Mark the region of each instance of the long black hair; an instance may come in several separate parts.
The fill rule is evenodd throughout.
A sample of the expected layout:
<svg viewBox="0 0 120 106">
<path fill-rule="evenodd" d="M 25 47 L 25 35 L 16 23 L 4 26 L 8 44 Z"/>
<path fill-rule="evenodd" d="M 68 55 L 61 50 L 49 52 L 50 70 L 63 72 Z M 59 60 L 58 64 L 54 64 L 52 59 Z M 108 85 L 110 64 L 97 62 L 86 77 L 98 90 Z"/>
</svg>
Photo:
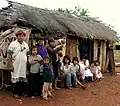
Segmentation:
<svg viewBox="0 0 120 106">
<path fill-rule="evenodd" d="M 66 54 L 63 58 L 63 63 L 65 66 L 66 62 L 65 61 L 66 59 L 70 61 L 67 63 L 69 64 L 69 66 L 71 61 L 69 56 L 67 55 Z"/>
<path fill-rule="evenodd" d="M 79 61 L 78 57 L 73 57 L 72 62 L 73 64 L 75 60 L 76 61 L 79 63 Z"/>
</svg>

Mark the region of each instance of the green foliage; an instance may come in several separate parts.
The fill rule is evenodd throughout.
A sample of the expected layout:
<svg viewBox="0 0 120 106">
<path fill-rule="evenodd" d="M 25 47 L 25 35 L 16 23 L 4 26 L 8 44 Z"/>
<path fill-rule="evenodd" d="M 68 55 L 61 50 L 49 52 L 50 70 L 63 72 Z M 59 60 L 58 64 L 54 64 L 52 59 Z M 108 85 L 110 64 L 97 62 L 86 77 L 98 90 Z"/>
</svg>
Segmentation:
<svg viewBox="0 0 120 106">
<path fill-rule="evenodd" d="M 82 8 L 79 6 L 74 6 L 76 7 L 72 10 L 65 8 L 67 9 L 59 8 L 56 10 L 54 11 L 57 11 L 65 13 L 74 15 L 78 17 L 85 16 L 89 16 L 89 12 L 88 9 Z"/>
<path fill-rule="evenodd" d="M 114 50 L 114 53 L 116 57 L 120 57 L 120 51 L 118 50 Z"/>
</svg>

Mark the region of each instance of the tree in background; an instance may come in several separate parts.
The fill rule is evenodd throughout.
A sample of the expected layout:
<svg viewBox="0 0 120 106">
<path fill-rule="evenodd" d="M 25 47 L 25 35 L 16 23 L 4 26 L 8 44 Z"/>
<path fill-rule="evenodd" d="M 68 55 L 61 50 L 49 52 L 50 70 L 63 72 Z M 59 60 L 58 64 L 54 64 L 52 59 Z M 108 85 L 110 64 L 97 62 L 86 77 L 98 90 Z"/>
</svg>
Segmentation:
<svg viewBox="0 0 120 106">
<path fill-rule="evenodd" d="M 82 8 L 79 6 L 75 6 L 75 8 L 73 10 L 69 9 L 65 8 L 67 9 L 59 8 L 56 10 L 54 11 L 57 11 L 69 14 L 74 15 L 78 17 L 85 16 L 89 16 L 89 12 L 88 9 Z"/>
</svg>

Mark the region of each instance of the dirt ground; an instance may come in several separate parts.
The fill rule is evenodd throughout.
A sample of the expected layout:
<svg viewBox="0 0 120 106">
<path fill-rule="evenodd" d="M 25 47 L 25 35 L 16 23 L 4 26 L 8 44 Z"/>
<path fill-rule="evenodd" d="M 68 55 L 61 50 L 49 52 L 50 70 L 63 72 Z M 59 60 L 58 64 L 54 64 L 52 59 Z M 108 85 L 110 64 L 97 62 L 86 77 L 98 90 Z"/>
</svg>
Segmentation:
<svg viewBox="0 0 120 106">
<path fill-rule="evenodd" d="M 95 83 L 89 83 L 86 85 L 90 86 L 85 90 L 84 90 L 79 87 L 78 88 L 74 88 L 71 90 L 63 89 L 54 92 L 54 98 L 53 98 L 49 101 L 45 101 L 38 97 L 34 99 L 29 98 L 27 97 L 23 97 L 22 100 L 22 104 L 17 100 L 16 100 L 13 98 L 11 93 L 7 92 L 0 92 L 0 106 L 120 106 L 120 76 L 118 75 L 113 76 L 107 75 L 105 75 L 105 77 L 102 81 Z M 116 71 L 119 72 L 120 72 L 119 70 L 120 68 L 117 68 Z"/>
</svg>

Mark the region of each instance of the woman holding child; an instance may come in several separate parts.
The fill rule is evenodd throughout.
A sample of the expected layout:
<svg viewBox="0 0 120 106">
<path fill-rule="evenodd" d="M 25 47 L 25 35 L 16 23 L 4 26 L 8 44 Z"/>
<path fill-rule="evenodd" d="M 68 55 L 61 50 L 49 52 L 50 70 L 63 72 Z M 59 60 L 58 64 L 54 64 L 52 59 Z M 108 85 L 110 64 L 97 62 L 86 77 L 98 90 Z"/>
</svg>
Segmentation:
<svg viewBox="0 0 120 106">
<path fill-rule="evenodd" d="M 48 40 L 48 44 L 49 44 L 47 47 L 48 53 L 51 60 L 52 65 L 53 65 L 54 79 L 53 84 L 53 88 L 57 90 L 60 88 L 57 87 L 58 73 L 58 68 L 57 63 L 58 59 L 57 58 L 58 52 L 62 49 L 62 45 L 57 46 L 54 39 L 53 40 L 52 38 Z"/>
</svg>

